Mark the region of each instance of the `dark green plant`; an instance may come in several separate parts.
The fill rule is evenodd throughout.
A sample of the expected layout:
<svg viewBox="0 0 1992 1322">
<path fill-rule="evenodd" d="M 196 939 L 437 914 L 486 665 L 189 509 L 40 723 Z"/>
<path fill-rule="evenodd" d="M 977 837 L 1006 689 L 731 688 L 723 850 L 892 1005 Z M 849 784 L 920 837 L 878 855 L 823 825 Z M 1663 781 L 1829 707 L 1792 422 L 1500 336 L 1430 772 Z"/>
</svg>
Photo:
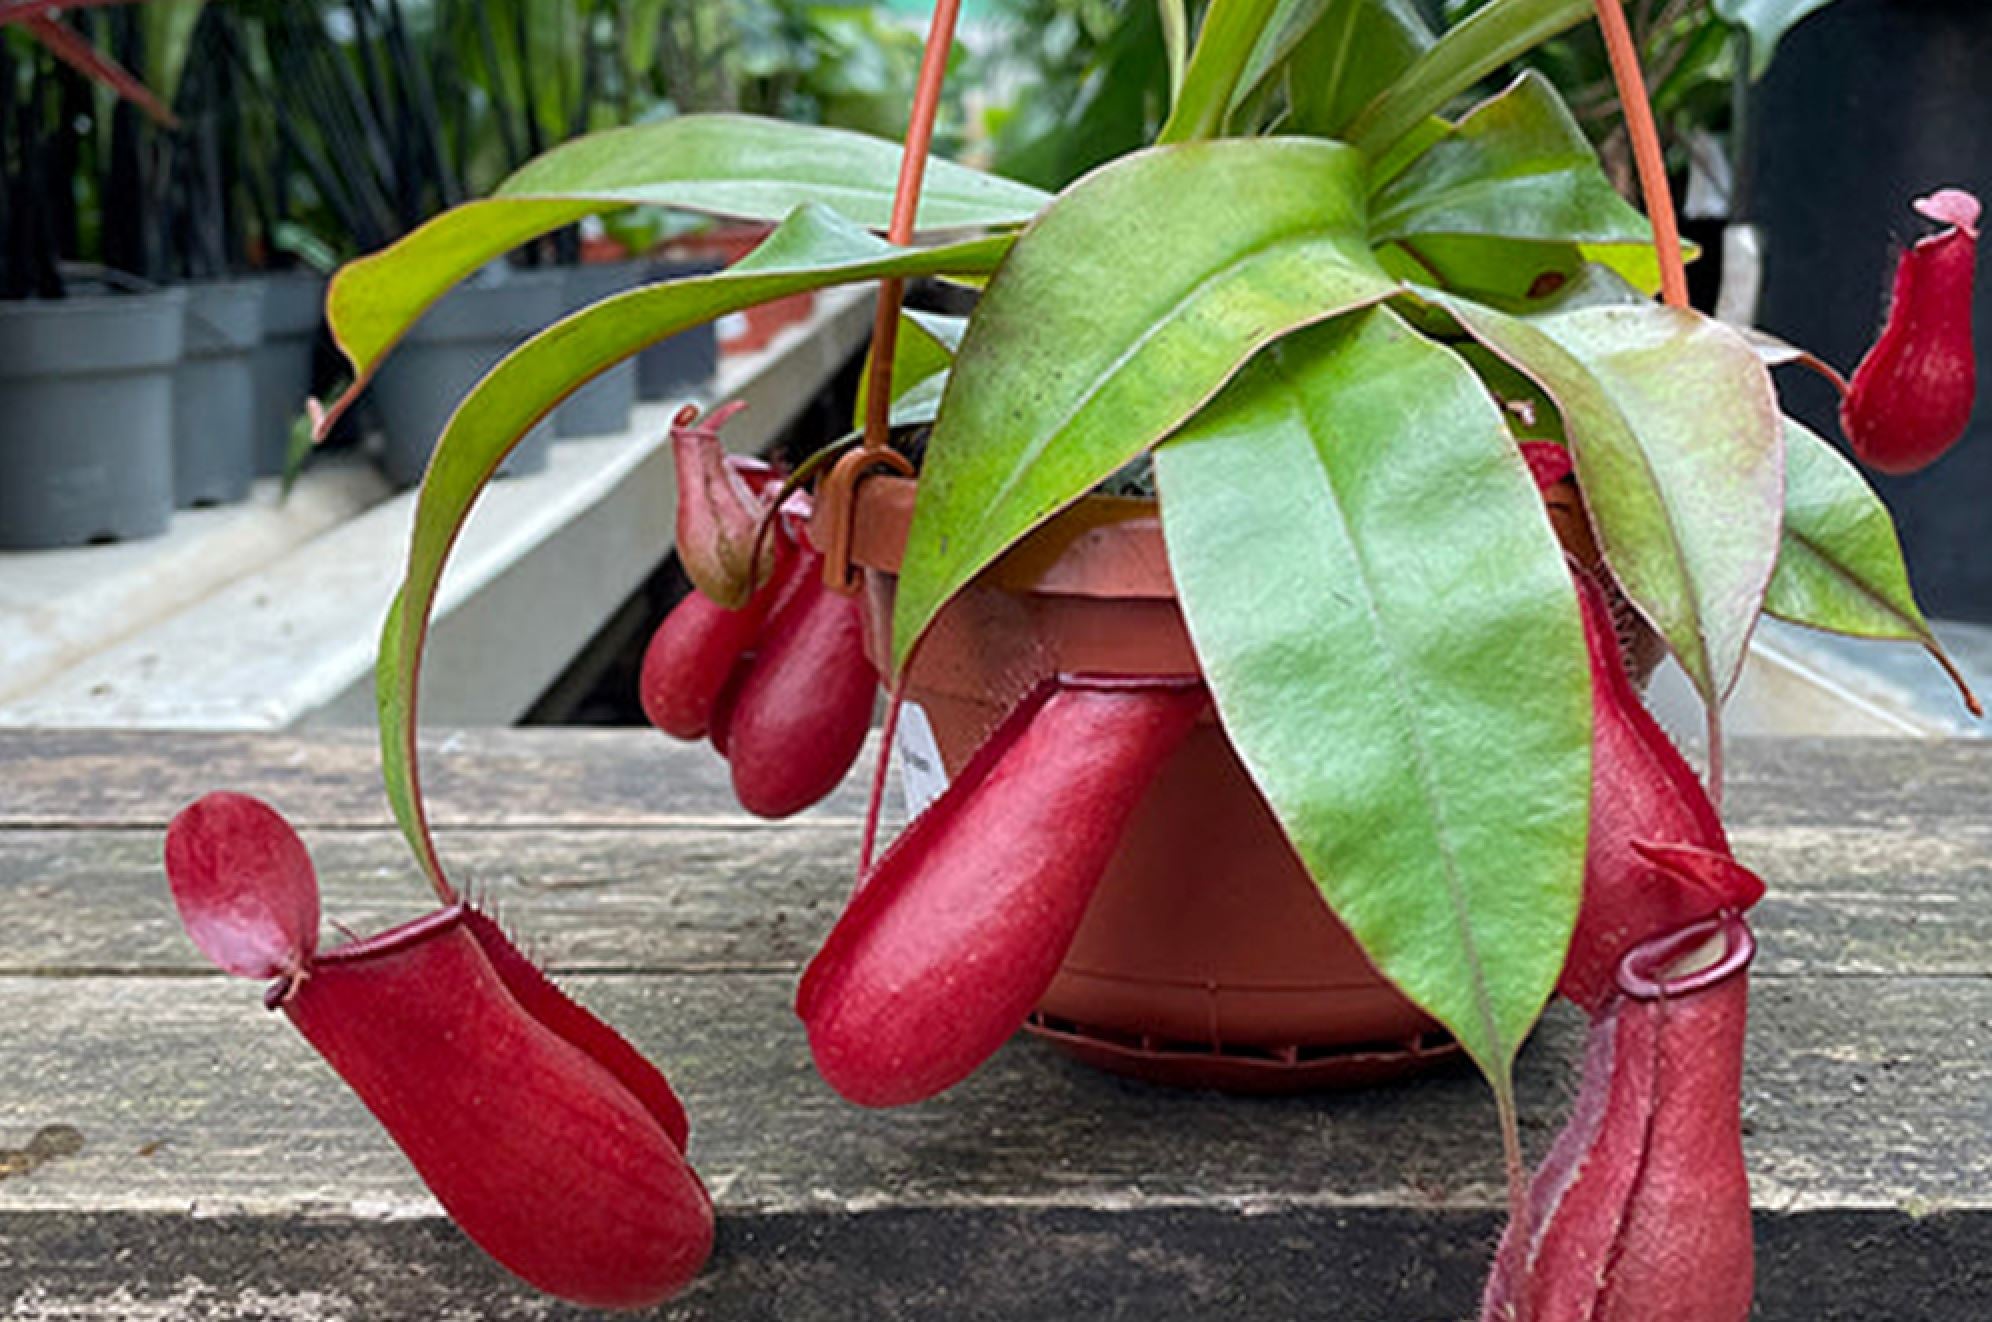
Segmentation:
<svg viewBox="0 0 1992 1322">
<path fill-rule="evenodd" d="M 1001 174 L 1047 188 L 1060 188 L 1091 168 L 1149 142 L 1168 110 L 1171 81 L 1169 44 L 1164 28 L 1165 5 L 1150 3 L 1116 5 L 1094 0 L 1014 0 L 1004 7 L 1001 65 L 1020 84 L 1009 104 L 993 108 L 987 117 L 993 145 L 992 167 Z"/>
</svg>

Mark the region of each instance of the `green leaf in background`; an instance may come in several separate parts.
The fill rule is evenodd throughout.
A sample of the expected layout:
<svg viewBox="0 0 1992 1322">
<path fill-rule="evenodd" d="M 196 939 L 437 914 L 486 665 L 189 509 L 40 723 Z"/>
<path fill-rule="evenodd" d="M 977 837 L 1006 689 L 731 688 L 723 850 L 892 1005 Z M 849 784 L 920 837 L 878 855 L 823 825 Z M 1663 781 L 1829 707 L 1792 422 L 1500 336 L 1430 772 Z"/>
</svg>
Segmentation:
<svg viewBox="0 0 1992 1322">
<path fill-rule="evenodd" d="M 891 398 L 896 404 L 911 390 L 933 376 L 950 368 L 966 327 L 966 319 L 912 309 L 902 310 L 894 346 Z M 853 412 L 853 425 L 860 428 L 864 425 L 870 392 L 870 353 L 860 374 Z"/>
<path fill-rule="evenodd" d="M 352 364 L 356 380 L 332 410 L 336 415 L 355 398 L 391 347 L 434 301 L 467 275 L 521 244 L 607 207 L 641 203 L 757 219 L 777 219 L 806 204 L 828 207 L 858 226 L 887 226 L 901 149 L 892 142 L 844 131 L 733 115 L 692 116 L 589 135 L 547 153 L 506 179 L 493 197 L 453 208 L 387 249 L 341 268 L 328 291 L 328 318 L 336 341 Z M 1050 199 L 1037 190 L 941 160 L 929 162 L 919 215 L 923 228 L 1021 224 Z"/>
<path fill-rule="evenodd" d="M 897 594 L 893 640 L 896 669 L 945 601 L 1018 539 L 1174 429 L 1209 399 L 1252 353 L 1291 330 L 1392 295 L 1399 287 L 1375 263 L 1363 238 L 1363 159 L 1348 147 L 1306 138 L 1202 142 L 1139 153 L 1090 176 L 1064 195 L 1025 231 L 987 290 L 961 347 L 925 464 Z"/>
<path fill-rule="evenodd" d="M 1884 505 L 1853 465 L 1820 437 L 1790 418 L 1785 419 L 1786 482 L 1783 533 L 1778 562 L 1766 594 L 1764 611 L 1791 623 L 1850 636 L 1913 642 L 1923 645 L 1965 693 L 1968 706 L 1976 704 L 1916 603 L 1894 523 Z"/>
<path fill-rule="evenodd" d="M 417 684 L 427 625 L 448 552 L 477 497 L 527 430 L 588 380 L 642 349 L 688 327 L 789 294 L 860 281 L 992 270 L 1010 244 L 1002 236 L 925 249 L 898 249 L 823 208 L 800 208 L 762 247 L 728 271 L 640 288 L 597 303 L 543 331 L 502 360 L 460 404 L 439 440 L 419 491 L 405 576 L 383 631 L 376 678 L 384 780 L 397 819 L 431 877 L 442 876 L 420 796 L 415 738 Z"/>
<path fill-rule="evenodd" d="M 191 46 L 206 0 L 148 0 L 137 8 L 141 28 L 145 78 L 148 86 L 169 106 L 175 99 Z"/>
<path fill-rule="evenodd" d="M 1169 115 L 1158 136 L 1159 145 L 1186 142 L 1215 137 L 1223 131 L 1234 94 L 1261 39 L 1280 7 L 1279 0 L 1211 0 Z"/>
<path fill-rule="evenodd" d="M 573 140 L 525 165 L 496 188 L 493 199 L 561 197 L 608 205 L 647 203 L 721 215 L 773 220 L 806 203 L 824 206 L 863 226 L 883 230 L 889 222 L 902 151 L 899 143 L 850 131 L 742 115 L 718 114 L 692 116 L 599 132 Z M 916 227 L 921 232 L 1024 223 L 1050 199 L 1040 190 L 941 159 L 931 159 L 924 177 Z"/>
<path fill-rule="evenodd" d="M 1293 57 L 1290 90 L 1293 131 L 1338 138 L 1357 114 L 1431 47 L 1434 39 L 1429 26 L 1409 0 L 1327 0 L 1325 10 L 1300 41 Z"/>
<path fill-rule="evenodd" d="M 1482 102 L 1371 197 L 1371 240 L 1411 242 L 1430 235 L 1483 236 L 1556 244 L 1651 246 L 1652 232 L 1644 217 L 1618 194 L 1604 173 L 1596 155 L 1553 87 L 1538 73 L 1529 70 L 1499 94 Z"/>
<path fill-rule="evenodd" d="M 1169 78 L 1170 103 L 1172 107 L 1181 93 L 1188 64 L 1190 23 L 1187 0 L 1156 0 Z"/>
<path fill-rule="evenodd" d="M 1373 157 L 1382 156 L 1397 140 L 1446 107 L 1451 100 L 1511 60 L 1593 15 L 1593 0 L 1495 0 L 1447 32 L 1407 70 L 1371 101 L 1349 128 L 1347 139 Z"/>
<path fill-rule="evenodd" d="M 1465 363 L 1378 308 L 1295 334 L 1255 359 L 1220 397 L 1155 452 L 1164 534 L 1184 614 L 1227 734 L 1329 903 L 1383 974 L 1454 1033 L 1498 1089 L 1561 970 L 1582 887 L 1590 784 L 1590 698 L 1585 642 L 1568 572 L 1532 481 L 1497 410 Z"/>
<path fill-rule="evenodd" d="M 1749 34 L 1752 78 L 1761 77 L 1768 66 L 1782 37 L 1802 19 L 1830 4 L 1833 0 L 1713 0 L 1713 7 L 1717 15 L 1726 21 L 1743 29 Z"/>
<path fill-rule="evenodd" d="M 1666 640 L 1706 702 L 1716 707 L 1734 684 L 1778 554 L 1784 478 L 1782 423 L 1766 368 L 1738 333 L 1700 314 L 1648 304 L 1593 307 L 1523 321 L 1462 299 L 1439 299 L 1476 340 L 1537 382 L 1558 405 L 1599 544 L 1621 588 Z"/>
<path fill-rule="evenodd" d="M 1298 45 L 1312 29 L 1326 8 L 1338 0 L 1277 0 L 1274 11 L 1267 21 L 1247 62 L 1230 106 L 1231 115 L 1236 116 L 1243 107 L 1260 99 L 1270 92 L 1274 83 L 1286 79 L 1289 63 Z"/>
<path fill-rule="evenodd" d="M 1037 33 L 1038 60 L 1029 73 L 1038 85 L 1010 106 L 989 108 L 994 168 L 1002 175 L 1057 190 L 1095 168 L 1147 144 L 1171 105 L 1168 22 L 1174 22 L 1174 5 L 1138 1 L 1121 6 L 1112 26 L 1092 49 L 1078 55 L 1055 36 L 1056 27 Z"/>
</svg>

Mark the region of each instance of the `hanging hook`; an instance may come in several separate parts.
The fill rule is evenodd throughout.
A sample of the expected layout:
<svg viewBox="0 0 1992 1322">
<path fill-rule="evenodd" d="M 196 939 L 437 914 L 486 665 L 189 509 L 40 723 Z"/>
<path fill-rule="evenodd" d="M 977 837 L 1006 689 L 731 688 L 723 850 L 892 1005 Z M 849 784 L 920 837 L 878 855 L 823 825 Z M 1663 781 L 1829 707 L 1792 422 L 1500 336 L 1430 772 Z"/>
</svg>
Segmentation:
<svg viewBox="0 0 1992 1322">
<path fill-rule="evenodd" d="M 818 488 L 819 528 L 823 530 L 824 582 L 833 590 L 848 594 L 856 592 L 860 580 L 849 562 L 856 488 L 863 478 L 881 467 L 911 477 L 913 465 L 889 446 L 892 365 L 905 282 L 890 278 L 880 282 L 867 383 L 867 406 L 862 446 L 840 459 Z M 887 237 L 894 245 L 907 246 L 914 234 L 918 203 L 961 0 L 937 0 L 916 88 Z"/>
</svg>

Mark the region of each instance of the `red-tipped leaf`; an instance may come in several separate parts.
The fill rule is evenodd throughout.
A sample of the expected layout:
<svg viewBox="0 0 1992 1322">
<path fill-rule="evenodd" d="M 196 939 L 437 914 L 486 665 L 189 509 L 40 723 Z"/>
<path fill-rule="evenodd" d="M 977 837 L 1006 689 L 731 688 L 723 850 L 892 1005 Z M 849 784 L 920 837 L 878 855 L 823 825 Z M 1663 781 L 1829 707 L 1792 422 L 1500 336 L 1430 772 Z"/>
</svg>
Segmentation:
<svg viewBox="0 0 1992 1322">
<path fill-rule="evenodd" d="M 906 1104 L 934 1096 L 969 1075 L 1020 1027 L 1053 978 L 1138 802 L 1207 703 L 1200 684 L 1131 681 L 1047 685 L 1012 713 L 942 795 L 902 833 L 864 882 L 804 976 L 796 1001 L 820 1073 L 843 1097 L 868 1107 Z"/>
</svg>

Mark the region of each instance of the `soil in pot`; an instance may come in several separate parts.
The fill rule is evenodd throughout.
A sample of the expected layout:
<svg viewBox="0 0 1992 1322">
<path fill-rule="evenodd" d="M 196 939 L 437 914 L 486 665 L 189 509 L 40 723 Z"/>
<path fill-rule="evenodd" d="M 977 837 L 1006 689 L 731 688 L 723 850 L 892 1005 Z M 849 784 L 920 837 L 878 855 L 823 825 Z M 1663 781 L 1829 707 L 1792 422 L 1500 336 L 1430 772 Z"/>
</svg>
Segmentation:
<svg viewBox="0 0 1992 1322">
<path fill-rule="evenodd" d="M 302 414 L 311 388 L 313 360 L 322 316 L 326 279 L 312 271 L 276 274 L 264 279 L 263 336 L 253 355 L 255 472 L 259 476 L 279 475 L 284 469 L 293 425 Z"/>
<path fill-rule="evenodd" d="M 701 323 L 642 350 L 636 357 L 637 395 L 642 401 L 674 400 L 698 389 L 711 379 L 718 366 L 718 335 L 713 323 Z M 708 274 L 723 268 L 715 260 L 679 260 L 659 259 L 648 264 L 647 280 L 658 282 Z"/>
<path fill-rule="evenodd" d="M 173 424 L 174 367 L 182 350 L 187 294 L 180 289 L 143 294 L 76 296 L 60 300 L 0 301 L 0 502 L 0 549 L 36 549 L 157 535 L 170 524 L 174 493 Z"/>
<path fill-rule="evenodd" d="M 592 380 L 562 403 L 553 416 L 557 437 L 618 435 L 626 431 L 637 392 L 637 363 L 626 359 Z M 580 265 L 564 269 L 565 313 L 576 312 L 596 302 L 636 287 L 643 281 L 645 266 L 637 263 L 618 262 Z"/>
<path fill-rule="evenodd" d="M 262 281 L 231 280 L 186 285 L 185 337 L 182 358 L 176 370 L 173 403 L 174 502 L 181 508 L 235 502 L 247 496 L 255 471 L 255 383 L 253 355 L 261 338 L 264 298 Z"/>
<path fill-rule="evenodd" d="M 564 273 L 558 270 L 506 271 L 501 278 L 459 286 L 428 310 L 384 362 L 371 388 L 385 434 L 380 464 L 394 484 L 409 487 L 420 480 L 437 440 L 460 401 L 509 351 L 560 317 L 564 306 Z M 532 428 L 500 469 L 500 476 L 518 476 L 545 468 L 554 428 L 549 418 Z"/>
<path fill-rule="evenodd" d="M 1030 1029 L 1091 1064 L 1164 1084 L 1246 1091 L 1288 1091 L 1367 1083 L 1413 1071 L 1458 1054 L 1445 1033 L 1383 980 L 1320 897 L 1212 715 L 1176 752 L 1139 808 Z M 1160 675 L 1195 673 L 1196 662 L 1169 577 L 1158 517 L 1150 502 L 1095 496 L 1046 525 L 946 608 L 920 654 L 909 688 L 901 742 L 912 750 L 930 729 L 933 752 L 952 774 L 1030 682 L 1054 672 Z M 867 616 L 874 661 L 883 659 L 893 588 L 916 488 L 910 481 L 875 477 L 859 488 L 852 557 L 865 571 Z"/>
</svg>

